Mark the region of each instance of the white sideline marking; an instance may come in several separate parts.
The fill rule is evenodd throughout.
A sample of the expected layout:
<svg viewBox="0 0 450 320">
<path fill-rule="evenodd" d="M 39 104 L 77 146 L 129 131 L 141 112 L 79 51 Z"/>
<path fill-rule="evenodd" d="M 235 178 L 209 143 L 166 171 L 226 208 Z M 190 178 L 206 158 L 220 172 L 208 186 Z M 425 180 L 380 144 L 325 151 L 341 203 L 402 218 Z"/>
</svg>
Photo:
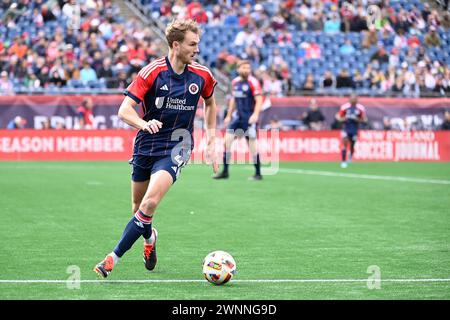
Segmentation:
<svg viewBox="0 0 450 320">
<path fill-rule="evenodd" d="M 427 179 L 421 178 L 416 178 L 396 176 L 385 176 L 364 174 L 346 173 L 342 173 L 327 171 L 305 170 L 300 169 L 296 169 L 280 168 L 279 171 L 281 172 L 299 174 L 314 175 L 336 177 L 340 177 L 353 178 L 364 179 L 377 180 L 390 181 L 411 182 L 416 183 L 435 184 L 450 185 L 450 180 Z"/>
<path fill-rule="evenodd" d="M 357 282 L 367 282 L 369 279 L 236 279 L 231 282 L 248 283 L 334 283 Z M 80 280 L 79 283 L 143 283 L 141 284 L 150 283 L 206 283 L 206 280 L 202 279 L 148 279 L 146 280 Z M 72 280 L 0 280 L 0 284 L 64 284 Z M 417 282 L 450 282 L 450 278 L 436 279 L 381 279 L 380 282 L 396 282 L 400 283 Z"/>
</svg>

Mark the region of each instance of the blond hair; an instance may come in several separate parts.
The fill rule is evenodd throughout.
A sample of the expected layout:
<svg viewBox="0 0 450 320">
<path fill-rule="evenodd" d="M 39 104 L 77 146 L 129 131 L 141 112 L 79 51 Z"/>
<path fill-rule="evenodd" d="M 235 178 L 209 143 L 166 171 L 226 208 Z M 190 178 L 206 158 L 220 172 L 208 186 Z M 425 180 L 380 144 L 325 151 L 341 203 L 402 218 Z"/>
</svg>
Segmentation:
<svg viewBox="0 0 450 320">
<path fill-rule="evenodd" d="M 175 19 L 168 25 L 165 31 L 166 41 L 171 49 L 174 41 L 182 42 L 184 40 L 186 32 L 190 31 L 199 35 L 200 35 L 200 29 L 196 21 L 191 19 L 185 20 L 179 20 Z"/>
<path fill-rule="evenodd" d="M 237 64 L 237 68 L 242 67 L 240 66 L 245 65 L 247 64 L 251 66 L 251 64 L 249 60 L 246 59 L 242 59 L 238 61 Z"/>
</svg>

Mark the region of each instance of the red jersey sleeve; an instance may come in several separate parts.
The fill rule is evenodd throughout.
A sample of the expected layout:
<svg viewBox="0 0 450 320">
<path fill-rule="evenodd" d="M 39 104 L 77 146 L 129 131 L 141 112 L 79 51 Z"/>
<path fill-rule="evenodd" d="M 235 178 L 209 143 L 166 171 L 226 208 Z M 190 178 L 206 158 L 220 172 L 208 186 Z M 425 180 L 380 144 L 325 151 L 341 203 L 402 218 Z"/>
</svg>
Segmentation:
<svg viewBox="0 0 450 320">
<path fill-rule="evenodd" d="M 148 81 L 141 76 L 142 75 L 137 75 L 136 77 L 128 87 L 125 91 L 125 94 L 134 100 L 138 103 L 139 103 L 143 100 L 145 95 L 151 87 L 153 83 L 153 80 L 152 82 Z"/>
<path fill-rule="evenodd" d="M 363 105 L 359 104 L 358 105 L 358 109 L 360 110 L 360 114 L 359 116 L 362 121 L 366 116 L 366 114 L 365 107 Z"/>
<path fill-rule="evenodd" d="M 255 77 L 251 76 L 248 79 L 249 85 L 250 83 L 250 88 L 253 94 L 253 96 L 261 95 L 262 93 L 262 88 L 260 83 Z"/>
<path fill-rule="evenodd" d="M 216 86 L 217 82 L 209 69 L 206 67 L 194 62 L 192 65 L 189 65 L 189 69 L 194 73 L 198 75 L 203 78 L 204 82 L 203 87 L 201 93 L 202 98 L 207 99 L 208 99 L 213 95 L 215 86 Z"/>
<path fill-rule="evenodd" d="M 158 75 L 163 68 L 167 69 L 164 58 L 156 60 L 143 68 L 140 71 L 136 77 L 128 87 L 125 91 L 124 94 L 128 96 L 134 100 L 139 104 L 144 98 L 145 94 L 149 91 Z"/>
<path fill-rule="evenodd" d="M 345 103 L 345 104 L 341 106 L 338 115 L 339 113 L 339 117 L 343 118 L 344 116 L 345 118 L 347 107 L 348 109 L 349 103 Z"/>
<path fill-rule="evenodd" d="M 205 81 L 201 95 L 204 99 L 208 99 L 209 98 L 213 95 L 215 86 L 217 85 L 217 82 L 210 71 L 208 70 L 210 72 L 205 73 L 205 78 L 204 76 Z"/>
</svg>

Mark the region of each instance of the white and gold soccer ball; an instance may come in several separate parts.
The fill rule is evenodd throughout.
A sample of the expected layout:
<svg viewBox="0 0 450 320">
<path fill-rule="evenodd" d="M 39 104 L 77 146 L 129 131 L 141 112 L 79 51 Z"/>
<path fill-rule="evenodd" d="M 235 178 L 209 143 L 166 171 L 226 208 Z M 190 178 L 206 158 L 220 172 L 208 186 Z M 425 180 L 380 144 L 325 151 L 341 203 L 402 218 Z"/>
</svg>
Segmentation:
<svg viewBox="0 0 450 320">
<path fill-rule="evenodd" d="M 228 253 L 224 251 L 213 251 L 206 256 L 203 261 L 203 272 L 205 279 L 211 283 L 218 285 L 224 284 L 230 281 L 236 272 L 236 263 L 233 257 Z"/>
</svg>

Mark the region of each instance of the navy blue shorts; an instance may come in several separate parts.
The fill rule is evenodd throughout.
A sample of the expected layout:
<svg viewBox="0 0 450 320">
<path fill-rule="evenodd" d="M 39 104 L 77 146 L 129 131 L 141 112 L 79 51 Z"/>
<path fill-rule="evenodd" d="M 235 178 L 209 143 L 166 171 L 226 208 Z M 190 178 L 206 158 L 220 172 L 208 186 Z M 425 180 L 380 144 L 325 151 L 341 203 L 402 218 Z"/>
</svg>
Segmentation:
<svg viewBox="0 0 450 320">
<path fill-rule="evenodd" d="M 343 130 L 341 132 L 341 136 L 342 138 L 346 138 L 350 141 L 356 142 L 358 134 L 357 133 Z"/>
<path fill-rule="evenodd" d="M 227 129 L 227 133 L 228 132 L 239 135 L 246 134 L 248 138 L 255 139 L 256 139 L 257 135 L 257 124 L 249 125 L 248 120 L 249 119 L 241 119 L 237 118 L 233 120 L 232 120 L 229 125 Z M 237 132 L 237 130 L 242 130 L 242 132 Z"/>
<path fill-rule="evenodd" d="M 128 162 L 132 165 L 132 181 L 137 182 L 141 182 L 149 180 L 151 175 L 161 170 L 167 171 L 171 175 L 173 179 L 174 184 L 180 173 L 182 167 L 184 167 L 186 163 L 184 162 L 173 162 L 171 155 L 165 156 L 152 156 L 134 155 L 132 159 Z"/>
</svg>

